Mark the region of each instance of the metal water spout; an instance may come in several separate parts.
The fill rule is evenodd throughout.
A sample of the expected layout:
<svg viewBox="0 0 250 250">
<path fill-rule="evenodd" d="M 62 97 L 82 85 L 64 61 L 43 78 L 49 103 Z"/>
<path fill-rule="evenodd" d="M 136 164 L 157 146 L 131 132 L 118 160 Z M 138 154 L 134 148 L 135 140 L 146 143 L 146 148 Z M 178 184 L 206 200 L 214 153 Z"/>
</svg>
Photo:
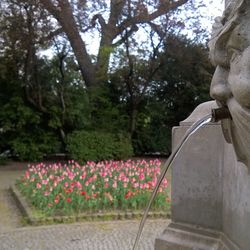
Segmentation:
<svg viewBox="0 0 250 250">
<path fill-rule="evenodd" d="M 226 107 L 221 107 L 217 108 L 211 110 L 212 119 L 211 117 L 211 122 L 217 122 L 223 119 L 232 119 L 232 117 L 228 108 Z"/>
</svg>

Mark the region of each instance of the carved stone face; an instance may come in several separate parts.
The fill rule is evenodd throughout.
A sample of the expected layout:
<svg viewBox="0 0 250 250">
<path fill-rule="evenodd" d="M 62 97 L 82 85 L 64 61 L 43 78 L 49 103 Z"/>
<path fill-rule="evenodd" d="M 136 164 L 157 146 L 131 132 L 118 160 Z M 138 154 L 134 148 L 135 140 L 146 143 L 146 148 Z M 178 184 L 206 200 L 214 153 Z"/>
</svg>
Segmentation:
<svg viewBox="0 0 250 250">
<path fill-rule="evenodd" d="M 217 67 L 212 80 L 210 93 L 213 98 L 216 99 L 219 105 L 228 107 L 232 116 L 232 120 L 223 120 L 222 123 L 223 132 L 227 141 L 233 144 L 238 160 L 242 162 L 250 169 L 250 12 L 250 7 L 245 5 L 243 10 L 233 13 L 231 20 L 228 20 L 221 26 L 221 30 L 210 44 L 210 54 L 213 64 Z"/>
</svg>

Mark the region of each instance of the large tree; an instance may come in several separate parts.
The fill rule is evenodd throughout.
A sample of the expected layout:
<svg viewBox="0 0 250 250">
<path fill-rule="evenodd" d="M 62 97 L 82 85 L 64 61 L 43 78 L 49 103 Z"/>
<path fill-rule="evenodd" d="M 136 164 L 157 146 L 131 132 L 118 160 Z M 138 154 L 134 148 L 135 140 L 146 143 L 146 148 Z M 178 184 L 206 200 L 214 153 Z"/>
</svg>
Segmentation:
<svg viewBox="0 0 250 250">
<path fill-rule="evenodd" d="M 114 48 L 124 43 L 124 31 L 129 37 L 139 30 L 140 25 L 147 24 L 150 29 L 154 29 L 160 36 L 163 31 L 159 18 L 165 18 L 164 24 L 169 24 L 169 15 L 179 7 L 191 0 L 149 0 L 145 1 L 139 0 L 112 0 L 108 1 L 94 0 L 90 1 L 84 0 L 39 0 L 40 4 L 49 11 L 52 16 L 57 20 L 59 28 L 65 33 L 71 45 L 78 63 L 82 75 L 88 87 L 94 86 L 107 80 L 107 74 L 111 55 Z M 87 50 L 85 42 L 83 38 L 85 32 L 94 31 L 95 28 L 99 31 L 100 41 L 96 60 L 92 60 L 90 55 Z"/>
<path fill-rule="evenodd" d="M 174 16 L 175 10 L 180 11 L 179 6 L 201 0 L 166 1 L 150 0 L 146 1 L 132 0 L 101 1 L 51 0 L 1 0 L 0 5 L 0 98 L 1 111 L 0 116 L 0 133 L 2 144 L 0 151 L 8 147 L 17 148 L 19 153 L 24 147 L 28 156 L 31 145 L 47 144 L 39 139 L 46 138 L 60 138 L 61 143 L 66 143 L 65 136 L 75 130 L 92 130 L 116 133 L 128 132 L 139 152 L 158 150 L 153 144 L 159 144 L 156 138 L 152 144 L 153 130 L 163 132 L 157 137 L 165 138 L 166 126 L 164 121 L 166 106 L 169 114 L 174 114 L 173 121 L 180 118 L 179 114 L 183 114 L 183 108 L 175 110 L 182 105 L 181 99 L 178 93 L 184 93 L 189 101 L 192 97 L 196 88 L 193 83 L 195 79 L 188 76 L 193 71 L 187 67 L 202 59 L 198 56 L 191 60 L 185 60 L 181 67 L 174 65 L 174 61 L 181 62 L 183 57 L 188 58 L 195 53 L 185 54 L 181 47 L 191 47 L 170 38 L 171 31 L 175 36 L 183 27 L 183 23 L 179 21 L 180 16 Z M 88 49 L 88 37 L 91 33 L 99 43 L 96 50 L 96 56 L 92 55 Z M 41 51 L 49 48 L 53 50 L 53 57 L 42 58 Z M 148 105 L 153 99 L 162 100 L 152 104 Z M 162 130 L 157 129 L 160 123 L 165 126 Z M 186 69 L 187 75 L 183 76 L 182 67 Z M 19 129 L 13 128 L 12 124 L 18 124 Z M 30 139 L 24 143 L 24 138 Z M 169 49 L 166 54 L 166 45 Z M 35 128 L 36 134 L 31 128 Z M 178 54 L 178 58 L 173 57 Z"/>
</svg>

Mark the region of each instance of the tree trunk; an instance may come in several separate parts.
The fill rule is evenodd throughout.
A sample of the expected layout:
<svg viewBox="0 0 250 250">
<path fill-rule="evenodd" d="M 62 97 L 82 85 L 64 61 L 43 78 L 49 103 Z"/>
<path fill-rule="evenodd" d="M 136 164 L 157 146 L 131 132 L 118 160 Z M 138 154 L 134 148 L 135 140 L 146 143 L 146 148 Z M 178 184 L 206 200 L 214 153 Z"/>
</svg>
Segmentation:
<svg viewBox="0 0 250 250">
<path fill-rule="evenodd" d="M 63 0 L 59 1 L 59 5 L 60 9 L 54 6 L 50 0 L 41 0 L 41 2 L 48 11 L 57 19 L 68 38 L 76 58 L 83 78 L 87 87 L 90 87 L 97 84 L 94 71 L 94 66 L 87 52 L 85 44 L 81 37 L 81 36 L 74 18 L 72 9 L 68 0 Z"/>
<path fill-rule="evenodd" d="M 130 124 L 129 129 L 130 137 L 133 138 L 134 133 L 136 129 L 136 123 L 138 111 L 138 109 L 137 105 L 136 105 L 133 103 L 131 103 L 130 116 L 130 122 L 129 120 Z"/>
</svg>

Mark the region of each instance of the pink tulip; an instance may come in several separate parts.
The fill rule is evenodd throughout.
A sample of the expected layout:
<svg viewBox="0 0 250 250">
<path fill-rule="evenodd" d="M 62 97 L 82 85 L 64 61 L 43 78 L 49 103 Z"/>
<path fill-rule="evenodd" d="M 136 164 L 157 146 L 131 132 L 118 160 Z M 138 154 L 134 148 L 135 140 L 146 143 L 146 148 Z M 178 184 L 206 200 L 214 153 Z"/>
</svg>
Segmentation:
<svg viewBox="0 0 250 250">
<path fill-rule="evenodd" d="M 30 178 L 30 175 L 29 171 L 25 171 L 25 178 L 28 179 Z"/>
<path fill-rule="evenodd" d="M 145 177 L 144 173 L 141 173 L 139 176 L 139 178 L 141 181 L 145 179 Z"/>
<path fill-rule="evenodd" d="M 42 184 L 45 185 L 49 184 L 48 183 L 48 180 L 46 179 L 44 180 L 42 180 Z"/>
<path fill-rule="evenodd" d="M 112 186 L 112 187 L 116 189 L 117 187 L 117 182 L 115 181 Z"/>
</svg>

